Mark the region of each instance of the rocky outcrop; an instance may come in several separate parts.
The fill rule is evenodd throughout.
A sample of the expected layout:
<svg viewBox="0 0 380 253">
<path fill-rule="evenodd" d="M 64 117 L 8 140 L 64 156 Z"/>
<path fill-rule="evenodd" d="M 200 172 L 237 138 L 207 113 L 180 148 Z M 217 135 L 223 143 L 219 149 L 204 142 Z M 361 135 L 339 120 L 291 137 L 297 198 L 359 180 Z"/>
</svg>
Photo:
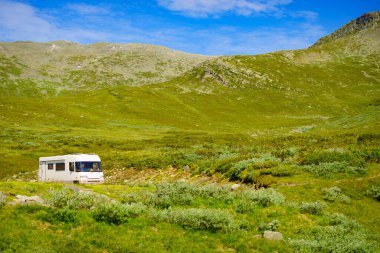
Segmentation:
<svg viewBox="0 0 380 253">
<path fill-rule="evenodd" d="M 263 237 L 267 240 L 273 240 L 278 241 L 283 240 L 283 236 L 282 233 L 273 231 L 265 231 L 263 235 Z"/>
<path fill-rule="evenodd" d="M 333 33 L 318 40 L 312 47 L 324 44 L 328 42 L 333 41 L 351 34 L 354 34 L 360 31 L 368 29 L 379 28 L 380 26 L 380 11 L 376 11 L 378 12 L 373 12 L 367 13 L 354 20 L 351 21 Z"/>
<path fill-rule="evenodd" d="M 234 184 L 231 186 L 231 190 L 235 190 L 239 188 L 240 188 L 241 185 L 239 184 Z"/>
<path fill-rule="evenodd" d="M 36 195 L 37 196 L 30 196 L 30 197 L 22 195 L 16 195 L 14 200 L 8 204 L 13 205 L 22 205 L 33 204 L 44 205 L 44 200 L 40 197 Z"/>
</svg>

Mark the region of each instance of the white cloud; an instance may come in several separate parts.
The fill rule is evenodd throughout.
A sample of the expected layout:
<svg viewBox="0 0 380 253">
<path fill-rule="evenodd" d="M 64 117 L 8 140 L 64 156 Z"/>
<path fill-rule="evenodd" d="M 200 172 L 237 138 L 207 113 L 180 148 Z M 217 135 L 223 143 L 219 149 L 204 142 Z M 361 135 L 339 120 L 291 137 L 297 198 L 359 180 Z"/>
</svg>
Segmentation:
<svg viewBox="0 0 380 253">
<path fill-rule="evenodd" d="M 5 41 L 28 40 L 38 42 L 44 42 L 58 40 L 67 40 L 82 43 L 92 43 L 102 41 L 125 43 L 142 43 L 162 45 L 187 52 L 213 55 L 234 54 L 254 54 L 265 53 L 277 50 L 296 49 L 308 47 L 325 33 L 321 27 L 306 19 L 304 23 L 284 24 L 279 27 L 270 27 L 243 30 L 239 27 L 225 27 L 214 25 L 206 29 L 198 29 L 191 27 L 186 27 L 175 24 L 162 23 L 154 19 L 136 23 L 131 20 L 117 16 L 107 15 L 102 16 L 71 14 L 64 16 L 66 9 L 53 10 L 57 13 L 55 18 L 50 16 L 38 9 L 26 4 L 8 0 L 0 0 L 0 40 Z M 284 3 L 288 0 L 271 0 L 270 4 Z"/>
<path fill-rule="evenodd" d="M 55 24 L 32 6 L 22 3 L 4 0 L 0 0 L 0 38 L 5 41 L 28 40 L 42 42 L 57 40 L 69 40 L 73 41 L 96 40 L 102 40 L 106 39 L 106 34 L 93 30 L 89 30 L 78 27 L 63 27 Z"/>
<path fill-rule="evenodd" d="M 12 34 L 24 34 L 28 37 L 34 34 L 50 33 L 56 28 L 45 20 L 38 17 L 35 9 L 28 5 L 20 3 L 8 1 L 0 1 L 1 6 L 0 11 L 0 26 L 2 33 L 7 32 L 10 34 L 8 35 L 4 33 L 2 37 L 12 37 Z"/>
<path fill-rule="evenodd" d="M 291 17 L 299 18 L 303 18 L 310 21 L 313 21 L 317 19 L 319 15 L 318 14 L 318 13 L 310 11 L 294 11 L 289 13 Z"/>
<path fill-rule="evenodd" d="M 187 31 L 185 30 L 179 31 L 175 38 L 180 38 L 183 36 L 186 40 L 175 41 L 176 48 L 190 52 L 202 52 L 211 55 L 255 54 L 261 54 L 280 50 L 301 49 L 309 46 L 326 33 L 321 26 L 306 24 L 294 25 L 291 28 L 287 27 L 278 28 L 268 27 L 255 30 L 245 31 L 241 31 L 233 27 L 227 27 L 214 30 L 197 30 Z M 206 43 L 189 43 L 186 41 L 198 41 Z M 172 30 L 172 35 L 176 32 Z"/>
<path fill-rule="evenodd" d="M 68 4 L 67 7 L 68 9 L 83 15 L 92 15 L 97 14 L 97 15 L 101 14 L 105 14 L 109 13 L 109 10 L 107 8 L 103 7 L 96 6 L 92 5 L 82 4 L 78 4 L 70 3 L 72 4 Z"/>
<path fill-rule="evenodd" d="M 251 15 L 255 13 L 261 13 L 274 12 L 278 10 L 278 6 L 288 4 L 292 2 L 292 0 L 189 0 L 185 1 L 181 0 L 157 0 L 158 4 L 168 9 L 190 17 L 202 17 L 217 16 L 227 12 L 232 13 L 239 15 L 247 16 Z"/>
</svg>

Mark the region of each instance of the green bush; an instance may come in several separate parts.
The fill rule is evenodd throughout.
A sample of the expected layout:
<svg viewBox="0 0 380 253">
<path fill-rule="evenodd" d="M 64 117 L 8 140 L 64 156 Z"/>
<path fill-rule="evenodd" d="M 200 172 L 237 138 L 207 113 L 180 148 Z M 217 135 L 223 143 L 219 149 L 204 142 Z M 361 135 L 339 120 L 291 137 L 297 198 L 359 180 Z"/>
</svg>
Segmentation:
<svg viewBox="0 0 380 253">
<path fill-rule="evenodd" d="M 295 156 L 296 152 L 294 149 L 278 149 L 280 150 L 276 150 L 271 153 L 276 157 L 281 159 L 281 161 L 283 161 L 287 158 Z"/>
<path fill-rule="evenodd" d="M 350 198 L 342 193 L 340 188 L 335 186 L 336 187 L 324 188 L 322 189 L 323 199 L 331 202 L 335 202 L 346 203 L 346 204 L 350 203 Z"/>
<path fill-rule="evenodd" d="M 142 202 L 160 208 L 167 208 L 172 207 L 178 205 L 191 205 L 197 197 L 198 198 L 221 201 L 225 203 L 232 203 L 235 197 L 233 191 L 227 186 L 220 186 L 213 184 L 211 184 L 200 186 L 188 183 L 180 182 L 173 183 L 160 183 L 156 185 L 156 190 L 153 192 L 146 192 L 139 194 L 132 194 L 124 195 L 123 200 L 124 203 L 133 202 Z"/>
<path fill-rule="evenodd" d="M 92 215 L 95 220 L 99 222 L 106 222 L 104 223 L 119 225 L 123 223 L 127 222 L 130 217 L 135 217 L 143 213 L 147 210 L 146 206 L 140 203 L 127 204 L 111 203 L 108 203 L 99 205 L 92 210 Z"/>
<path fill-rule="evenodd" d="M 349 219 L 343 214 L 337 213 L 332 213 L 334 214 L 329 214 L 325 217 L 327 217 L 327 225 L 332 226 L 343 226 L 344 228 L 351 229 L 351 230 L 355 229 L 359 230 L 361 228 L 359 224 L 356 222 Z"/>
<path fill-rule="evenodd" d="M 99 222 L 105 222 L 105 223 L 118 225 L 127 222 L 128 218 L 129 217 L 125 215 L 125 209 L 124 211 L 123 205 L 112 203 L 114 204 L 105 204 L 97 206 L 93 211 L 92 209 L 92 215 L 95 220 Z"/>
<path fill-rule="evenodd" d="M 161 183 L 156 185 L 156 189 L 150 200 L 150 204 L 157 207 L 162 208 L 167 208 L 174 205 L 188 205 L 192 203 L 193 199 L 193 195 L 196 190 L 194 186 L 189 184 L 176 182 L 178 183 Z"/>
<path fill-rule="evenodd" d="M 268 156 L 263 156 L 259 158 L 252 158 L 236 162 L 231 168 L 230 166 L 228 170 L 225 174 L 231 181 L 238 180 L 242 180 L 246 183 L 253 183 L 255 177 L 254 172 L 255 174 L 255 170 L 259 170 L 267 168 L 272 168 L 278 166 L 280 162 L 278 158 L 277 158 L 270 155 Z"/>
<path fill-rule="evenodd" d="M 230 169 L 234 167 L 234 165 L 239 158 L 234 156 L 232 157 L 225 157 L 227 158 L 222 157 L 221 159 L 217 160 L 211 164 L 204 164 L 204 166 L 211 167 L 215 167 L 215 172 L 220 172 L 218 173 L 226 174 Z"/>
<path fill-rule="evenodd" d="M 361 167 L 358 167 L 350 166 L 348 162 L 331 162 L 329 163 L 321 163 L 317 165 L 311 165 L 303 166 L 304 169 L 312 174 L 317 177 L 323 177 L 325 178 L 338 173 L 359 174 L 365 174 L 366 172 L 365 168 Z"/>
<path fill-rule="evenodd" d="M 371 198 L 376 199 L 374 200 L 380 201 L 380 186 L 371 186 L 371 188 L 370 188 L 366 191 L 366 195 Z"/>
<path fill-rule="evenodd" d="M 246 191 L 241 193 L 242 195 L 241 197 L 249 200 L 255 203 L 264 207 L 270 206 L 273 205 L 279 205 L 284 203 L 285 201 L 285 197 L 280 193 L 279 193 L 272 189 L 258 189 L 260 190 L 250 191 Z"/>
<path fill-rule="evenodd" d="M 279 159 L 275 158 L 277 157 L 269 156 L 262 156 L 264 157 L 257 158 L 253 158 L 245 160 L 240 161 L 235 164 L 234 167 L 241 171 L 248 168 L 257 169 L 271 168 L 279 165 Z"/>
<path fill-rule="evenodd" d="M 154 218 L 161 221 L 165 221 L 170 223 L 174 223 L 184 227 L 196 229 L 201 229 L 214 231 L 221 230 L 228 230 L 232 228 L 233 224 L 233 220 L 230 214 L 224 211 L 212 209 L 199 209 L 191 208 L 189 209 L 182 209 L 172 210 L 156 211 L 153 215 Z"/>
<path fill-rule="evenodd" d="M 109 200 L 105 196 L 101 196 L 90 192 L 76 192 L 70 189 L 63 189 L 54 191 L 50 193 L 50 197 L 49 201 L 54 207 L 62 208 L 66 207 L 72 209 L 89 209 L 98 204 Z"/>
<path fill-rule="evenodd" d="M 356 158 L 356 156 L 351 153 L 347 152 L 331 151 L 321 151 L 317 152 L 313 152 L 304 156 L 301 163 L 303 165 L 317 165 L 323 163 L 345 162 L 352 160 Z"/>
<path fill-rule="evenodd" d="M 367 134 L 362 134 L 358 136 L 357 141 L 359 144 L 363 144 L 374 143 L 378 143 L 380 140 L 380 134 L 373 134 L 365 133 Z"/>
<path fill-rule="evenodd" d="M 238 179 L 243 181 L 243 183 L 252 184 L 255 182 L 257 182 L 260 175 L 260 171 L 259 170 L 255 170 L 252 168 L 248 168 L 243 171 L 242 170 L 238 176 L 240 178 Z"/>
<path fill-rule="evenodd" d="M 257 203 L 252 201 L 252 200 L 244 198 L 239 198 L 241 199 L 237 199 L 234 203 L 234 209 L 237 213 L 241 213 L 246 214 L 244 213 L 249 213 L 253 212 L 257 205 Z"/>
<path fill-rule="evenodd" d="M 307 213 L 311 214 L 318 215 L 322 214 L 324 209 L 326 206 L 326 204 L 321 202 L 302 202 L 299 208 L 302 213 Z"/>
<path fill-rule="evenodd" d="M 259 226 L 259 231 L 263 233 L 265 231 L 276 231 L 279 225 L 279 221 L 278 220 L 274 220 L 269 223 L 264 223 Z"/>
<path fill-rule="evenodd" d="M 359 157 L 367 162 L 374 162 L 379 163 L 380 161 L 380 148 L 363 148 L 365 149 L 355 150 L 354 152 L 357 157 Z"/>
<path fill-rule="evenodd" d="M 295 168 L 290 167 L 286 166 L 287 167 L 279 167 L 281 166 L 277 167 L 260 171 L 260 175 L 271 175 L 275 177 L 286 177 L 291 176 L 295 174 Z"/>
<path fill-rule="evenodd" d="M 199 196 L 203 198 L 209 198 L 219 200 L 224 202 L 228 204 L 228 203 L 232 203 L 234 199 L 234 195 L 229 186 L 218 186 L 214 184 L 209 184 L 199 187 L 195 187 L 197 196 Z"/>
<path fill-rule="evenodd" d="M 152 192 L 148 191 L 138 191 L 136 192 L 125 194 L 122 195 L 121 203 L 125 204 L 138 203 L 148 203 L 151 199 L 154 194 Z"/>
<path fill-rule="evenodd" d="M 327 216 L 327 224 L 322 224 L 302 232 L 301 238 L 295 239 L 290 239 L 289 244 L 298 252 L 332 252 L 336 253 L 357 252 L 376 252 L 375 248 L 368 235 L 369 233 L 357 223 L 348 219 L 348 218 L 341 214 L 333 214 Z"/>
<path fill-rule="evenodd" d="M 128 217 L 135 217 L 140 215 L 146 212 L 148 207 L 141 203 L 132 203 L 130 204 L 125 204 L 123 205 L 126 215 L 128 215 Z"/>
<path fill-rule="evenodd" d="M 267 188 L 276 183 L 277 180 L 271 175 L 260 175 L 256 177 L 255 177 L 252 179 L 255 187 L 256 189 Z"/>
</svg>

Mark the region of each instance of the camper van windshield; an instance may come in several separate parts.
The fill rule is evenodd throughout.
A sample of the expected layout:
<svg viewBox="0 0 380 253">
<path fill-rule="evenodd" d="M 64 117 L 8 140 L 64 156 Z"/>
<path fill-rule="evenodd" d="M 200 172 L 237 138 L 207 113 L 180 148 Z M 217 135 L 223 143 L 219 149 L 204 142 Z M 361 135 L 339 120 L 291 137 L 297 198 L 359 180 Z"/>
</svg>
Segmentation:
<svg viewBox="0 0 380 253">
<path fill-rule="evenodd" d="M 101 172 L 101 166 L 100 162 L 77 162 L 75 163 L 76 171 L 79 172 Z"/>
</svg>

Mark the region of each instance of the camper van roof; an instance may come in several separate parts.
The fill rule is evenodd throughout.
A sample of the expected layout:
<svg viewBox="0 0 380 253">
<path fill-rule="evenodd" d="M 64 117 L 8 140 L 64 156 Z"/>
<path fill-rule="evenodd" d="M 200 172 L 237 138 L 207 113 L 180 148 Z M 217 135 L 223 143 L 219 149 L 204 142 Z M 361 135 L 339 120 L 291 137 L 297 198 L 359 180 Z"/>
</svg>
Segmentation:
<svg viewBox="0 0 380 253">
<path fill-rule="evenodd" d="M 66 154 L 68 155 L 64 155 L 45 157 L 40 157 L 39 160 L 42 161 L 48 161 L 59 160 L 63 160 L 69 158 L 74 159 L 78 161 L 100 161 L 100 159 L 98 155 L 92 154 Z"/>
</svg>

